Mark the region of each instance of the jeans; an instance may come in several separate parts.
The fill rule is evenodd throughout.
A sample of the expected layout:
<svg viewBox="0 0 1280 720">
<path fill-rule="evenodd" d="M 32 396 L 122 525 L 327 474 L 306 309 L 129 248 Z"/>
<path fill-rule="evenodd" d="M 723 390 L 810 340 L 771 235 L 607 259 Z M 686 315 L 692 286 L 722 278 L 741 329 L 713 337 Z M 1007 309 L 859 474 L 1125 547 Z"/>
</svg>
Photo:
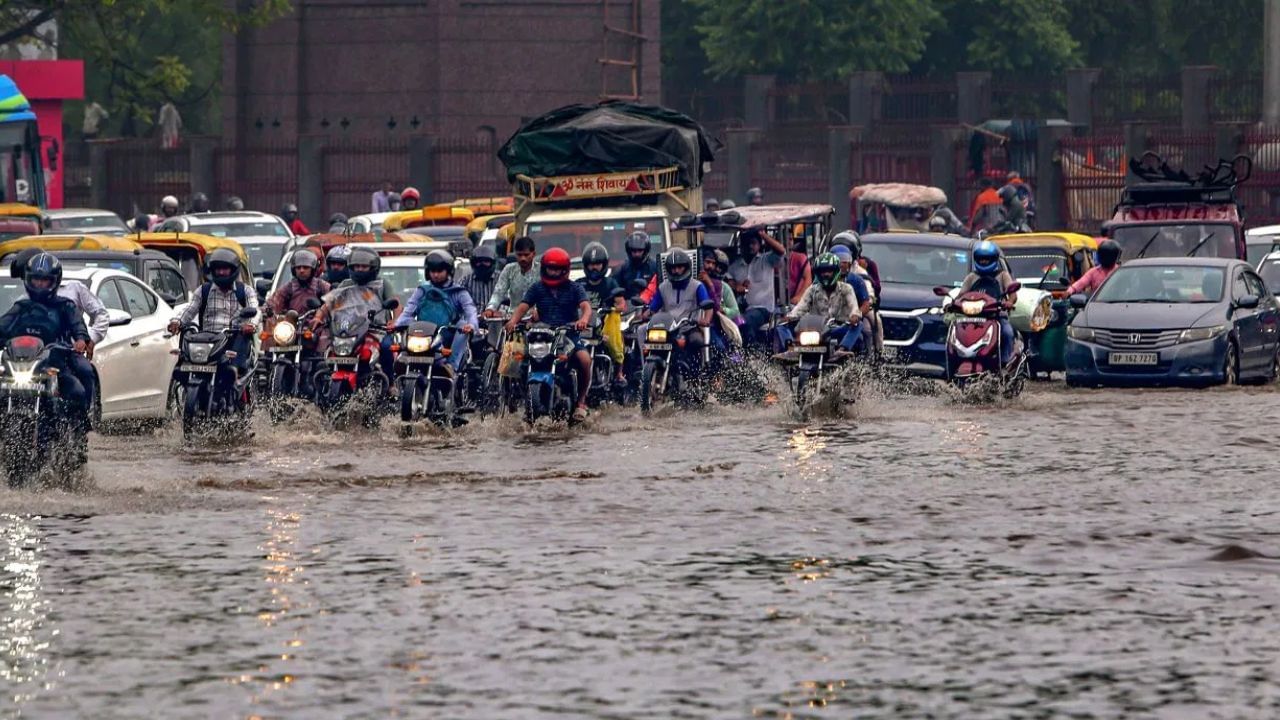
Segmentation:
<svg viewBox="0 0 1280 720">
<path fill-rule="evenodd" d="M 762 331 L 762 327 L 772 319 L 772 312 L 765 308 L 753 307 L 742 313 L 743 323 L 741 327 L 744 346 L 765 346 L 769 340 L 767 334 Z"/>
<path fill-rule="evenodd" d="M 1001 365 L 1007 365 L 1012 356 L 1014 345 L 1014 331 L 1011 324 L 1007 318 L 1002 316 L 999 321 L 1000 322 L 1001 344 Z"/>
<path fill-rule="evenodd" d="M 78 353 L 69 354 L 67 361 L 67 370 L 79 381 L 84 398 L 85 403 L 91 402 L 96 395 L 97 388 L 93 366 L 86 357 Z"/>
<path fill-rule="evenodd" d="M 230 350 L 236 353 L 236 357 L 230 363 L 242 377 L 251 368 L 251 364 L 254 359 L 250 336 L 238 331 L 235 334 L 230 346 Z"/>
</svg>

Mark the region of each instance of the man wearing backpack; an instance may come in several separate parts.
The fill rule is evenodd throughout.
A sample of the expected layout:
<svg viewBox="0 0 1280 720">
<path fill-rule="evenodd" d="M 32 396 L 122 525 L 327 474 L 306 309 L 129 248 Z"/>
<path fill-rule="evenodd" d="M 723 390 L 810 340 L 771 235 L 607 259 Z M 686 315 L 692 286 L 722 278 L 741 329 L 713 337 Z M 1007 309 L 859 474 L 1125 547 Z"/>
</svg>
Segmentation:
<svg viewBox="0 0 1280 720">
<path fill-rule="evenodd" d="M 204 332 L 219 332 L 238 327 L 231 349 L 236 355 L 232 364 L 242 376 L 252 368 L 253 354 L 251 340 L 258 328 L 260 314 L 244 320 L 239 316 L 244 309 L 258 310 L 257 293 L 248 289 L 240 280 L 241 264 L 236 253 L 226 248 L 218 248 L 207 256 L 205 264 L 206 281 L 180 315 L 169 322 L 168 330 L 172 335 L 182 327 L 194 323 Z"/>
</svg>

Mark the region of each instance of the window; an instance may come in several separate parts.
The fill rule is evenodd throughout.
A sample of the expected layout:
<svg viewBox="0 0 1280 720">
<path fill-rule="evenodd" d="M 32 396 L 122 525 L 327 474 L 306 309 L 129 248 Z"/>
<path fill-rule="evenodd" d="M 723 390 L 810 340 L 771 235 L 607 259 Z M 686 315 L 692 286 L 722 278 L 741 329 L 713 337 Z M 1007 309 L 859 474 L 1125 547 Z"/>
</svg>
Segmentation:
<svg viewBox="0 0 1280 720">
<path fill-rule="evenodd" d="M 1264 304 L 1268 299 L 1270 294 L 1266 289 L 1264 284 L 1256 274 L 1246 271 L 1244 274 L 1245 281 L 1248 287 L 1249 294 L 1256 295 Z"/>
<path fill-rule="evenodd" d="M 124 303 L 117 288 L 114 280 L 108 280 L 103 283 L 98 292 L 98 296 L 106 308 L 124 311 L 126 310 Z"/>
<path fill-rule="evenodd" d="M 147 279 L 152 288 L 169 303 L 180 302 L 186 300 L 186 289 L 182 276 L 172 269 L 164 266 L 157 262 L 149 262 L 147 268 Z"/>
<path fill-rule="evenodd" d="M 1244 273 L 1242 272 L 1237 272 L 1233 279 L 1232 290 L 1232 299 L 1237 300 L 1251 293 L 1246 283 Z"/>
<path fill-rule="evenodd" d="M 149 315 L 155 312 L 158 306 L 156 298 L 137 282 L 119 279 L 115 281 L 122 292 L 127 311 L 134 317 L 141 317 Z"/>
</svg>

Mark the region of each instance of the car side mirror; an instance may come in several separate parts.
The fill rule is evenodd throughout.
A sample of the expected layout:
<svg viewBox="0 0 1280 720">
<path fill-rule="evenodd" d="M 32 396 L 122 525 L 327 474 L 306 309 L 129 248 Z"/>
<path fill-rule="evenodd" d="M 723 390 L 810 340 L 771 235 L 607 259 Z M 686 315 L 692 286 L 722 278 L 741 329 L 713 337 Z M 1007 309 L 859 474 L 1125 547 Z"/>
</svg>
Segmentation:
<svg viewBox="0 0 1280 720">
<path fill-rule="evenodd" d="M 312 297 L 307 299 L 305 304 L 308 309 L 313 310 L 319 309 L 322 305 L 322 302 L 317 298 Z"/>
<path fill-rule="evenodd" d="M 1084 308 L 1087 304 L 1089 299 L 1088 296 L 1083 293 L 1078 293 L 1070 296 L 1069 301 L 1070 306 L 1077 309 Z"/>
<path fill-rule="evenodd" d="M 127 325 L 132 322 L 132 315 L 124 310 L 109 308 L 107 311 L 108 327 L 117 327 Z"/>
<path fill-rule="evenodd" d="M 1235 304 L 1238 308 L 1245 309 L 1255 309 L 1259 307 L 1260 303 L 1260 299 L 1257 295 L 1247 294 L 1238 299 Z"/>
<path fill-rule="evenodd" d="M 239 313 L 239 317 L 246 320 L 254 318 L 257 314 L 258 310 L 254 308 L 250 308 L 246 307 Z"/>
</svg>

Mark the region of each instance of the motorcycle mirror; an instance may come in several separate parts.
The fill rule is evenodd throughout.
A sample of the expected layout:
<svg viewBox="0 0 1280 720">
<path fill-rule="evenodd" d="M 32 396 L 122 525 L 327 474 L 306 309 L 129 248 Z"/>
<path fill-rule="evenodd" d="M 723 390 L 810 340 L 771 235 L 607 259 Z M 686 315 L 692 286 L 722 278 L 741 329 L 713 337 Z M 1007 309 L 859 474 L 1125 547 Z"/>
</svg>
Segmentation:
<svg viewBox="0 0 1280 720">
<path fill-rule="evenodd" d="M 942 286 L 938 286 L 933 288 L 934 295 L 941 297 L 945 297 L 949 295 L 950 289 L 946 287 Z"/>
<path fill-rule="evenodd" d="M 292 322 L 296 322 L 298 317 L 298 313 L 294 310 L 290 309 L 286 314 L 286 318 Z"/>
<path fill-rule="evenodd" d="M 322 303 L 319 299 L 315 298 L 309 298 L 305 303 L 307 308 L 311 310 L 319 309 L 322 305 Z"/>
<path fill-rule="evenodd" d="M 253 308 L 245 308 L 240 312 L 239 317 L 243 319 L 250 319 L 254 318 L 257 314 L 257 309 Z"/>
<path fill-rule="evenodd" d="M 1078 293 L 1070 296 L 1069 301 L 1070 306 L 1074 308 L 1082 308 L 1086 306 L 1088 302 L 1088 296 L 1082 293 Z"/>
<path fill-rule="evenodd" d="M 396 309 L 399 305 L 398 299 L 392 298 L 383 302 L 382 307 L 385 310 L 392 310 Z"/>
<path fill-rule="evenodd" d="M 1021 290 L 1022 286 L 1020 282 L 1014 282 L 1010 283 L 1006 289 L 1007 294 L 1012 294 L 1016 293 Z"/>
<path fill-rule="evenodd" d="M 1071 278 L 1064 276 L 1058 278 L 1058 283 L 1063 287 L 1069 287 L 1072 283 Z"/>
</svg>

